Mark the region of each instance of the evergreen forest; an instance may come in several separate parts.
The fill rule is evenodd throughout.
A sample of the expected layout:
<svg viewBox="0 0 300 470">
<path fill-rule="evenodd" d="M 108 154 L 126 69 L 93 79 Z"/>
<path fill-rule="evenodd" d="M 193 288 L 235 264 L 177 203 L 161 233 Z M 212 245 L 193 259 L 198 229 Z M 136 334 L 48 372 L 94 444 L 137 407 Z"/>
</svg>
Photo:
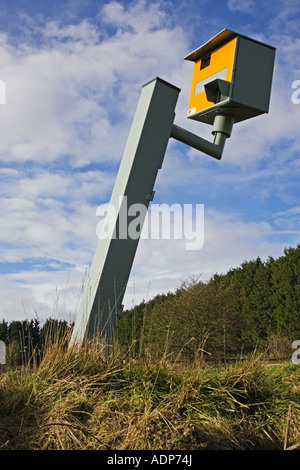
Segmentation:
<svg viewBox="0 0 300 470">
<path fill-rule="evenodd" d="M 238 267 L 230 270 L 225 274 L 216 274 L 207 282 L 190 281 L 182 285 L 176 292 L 157 296 L 149 302 L 144 302 L 130 310 L 124 312 L 119 321 L 117 329 L 118 342 L 125 351 L 129 350 L 131 355 L 149 354 L 160 357 L 167 355 L 182 360 L 193 361 L 197 359 L 226 362 L 227 360 L 240 358 L 255 351 L 267 351 L 269 356 L 276 359 L 285 359 L 292 354 L 292 342 L 300 339 L 300 245 L 295 248 L 286 248 L 283 255 L 276 259 L 269 257 L 265 262 L 259 258 L 244 262 Z"/>
</svg>

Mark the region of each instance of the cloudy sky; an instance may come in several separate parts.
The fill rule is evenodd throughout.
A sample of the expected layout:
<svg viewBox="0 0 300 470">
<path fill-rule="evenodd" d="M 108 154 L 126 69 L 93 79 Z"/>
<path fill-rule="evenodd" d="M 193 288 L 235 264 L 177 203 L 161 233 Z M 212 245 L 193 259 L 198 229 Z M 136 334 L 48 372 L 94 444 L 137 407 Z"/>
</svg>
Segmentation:
<svg viewBox="0 0 300 470">
<path fill-rule="evenodd" d="M 186 120 L 193 64 L 182 59 L 226 27 L 277 47 L 270 110 L 268 114 L 235 125 L 220 162 L 171 139 L 155 187 L 155 204 L 204 204 L 205 218 L 204 247 L 200 250 L 186 251 L 184 240 L 141 239 L 124 301 L 126 309 L 159 293 L 172 291 L 189 279 L 206 280 L 215 273 L 225 272 L 246 260 L 281 256 L 285 247 L 296 247 L 299 241 L 300 193 L 299 189 L 300 119 L 300 60 L 300 0 L 133 0 L 12 0 L 0 0 L 0 78 L 1 82 L 0 127 L 0 319 L 10 320 L 37 317 L 41 320 L 50 317 L 74 319 L 97 243 L 97 207 L 109 201 L 141 90 L 142 85 L 157 76 L 180 88 L 181 92 L 176 110 L 176 124 L 211 140 L 210 126 Z"/>
</svg>

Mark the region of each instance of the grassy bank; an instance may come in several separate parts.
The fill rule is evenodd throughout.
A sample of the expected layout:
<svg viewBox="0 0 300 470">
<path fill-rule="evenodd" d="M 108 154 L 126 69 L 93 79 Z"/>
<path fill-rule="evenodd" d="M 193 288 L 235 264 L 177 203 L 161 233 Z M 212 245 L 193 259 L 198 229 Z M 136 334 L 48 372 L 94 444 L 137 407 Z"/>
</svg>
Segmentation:
<svg viewBox="0 0 300 470">
<path fill-rule="evenodd" d="M 48 344 L 41 364 L 14 370 L 3 370 L 0 376 L 0 449 L 31 449 L 42 450 L 61 449 L 158 450 L 255 449 L 282 449 L 300 441 L 298 422 L 300 428 L 300 367 L 289 362 L 275 365 L 266 364 L 262 357 L 253 357 L 246 361 L 225 366 L 207 367 L 184 367 L 169 363 L 165 359 L 155 362 L 149 358 L 137 362 L 127 361 L 116 353 L 111 357 L 105 357 L 101 345 L 95 343 L 78 354 L 63 347 L 61 343 Z M 287 434 L 287 423 L 291 423 Z"/>
</svg>

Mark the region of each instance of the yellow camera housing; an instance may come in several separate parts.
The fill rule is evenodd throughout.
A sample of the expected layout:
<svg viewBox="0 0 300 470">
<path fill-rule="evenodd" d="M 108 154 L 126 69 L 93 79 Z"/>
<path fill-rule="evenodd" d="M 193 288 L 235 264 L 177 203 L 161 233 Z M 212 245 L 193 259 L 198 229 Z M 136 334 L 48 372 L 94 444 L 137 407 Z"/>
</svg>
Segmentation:
<svg viewBox="0 0 300 470">
<path fill-rule="evenodd" d="M 239 34 L 227 29 L 226 28 L 209 41 L 184 58 L 195 62 L 187 117 L 202 122 L 213 124 L 214 118 L 217 114 L 234 115 L 234 121 L 238 122 L 260 114 L 268 112 L 276 48 Z"/>
</svg>

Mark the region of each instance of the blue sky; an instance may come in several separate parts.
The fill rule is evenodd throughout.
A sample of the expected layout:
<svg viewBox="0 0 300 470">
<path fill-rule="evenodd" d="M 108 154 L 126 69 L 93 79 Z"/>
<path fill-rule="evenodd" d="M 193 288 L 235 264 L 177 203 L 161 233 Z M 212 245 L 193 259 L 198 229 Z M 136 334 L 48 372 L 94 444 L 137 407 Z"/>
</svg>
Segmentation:
<svg viewBox="0 0 300 470">
<path fill-rule="evenodd" d="M 155 203 L 205 204 L 205 232 L 203 249 L 196 251 L 185 251 L 184 240 L 141 240 L 125 297 L 125 307 L 129 307 L 158 293 L 171 291 L 190 278 L 206 280 L 215 273 L 225 272 L 246 260 L 281 256 L 285 247 L 299 244 L 300 193 L 299 188 L 300 106 L 292 102 L 293 82 L 300 79 L 300 1 L 214 0 L 157 1 L 35 0 L 15 0 L 11 2 L 0 1 L 0 79 L 6 83 L 6 104 L 0 104 L 1 121 L 0 132 L 0 319 L 13 320 L 37 316 L 42 319 L 52 316 L 74 320 L 84 283 L 96 246 L 97 207 L 109 200 L 141 90 L 143 84 L 158 76 L 181 88 L 174 122 L 211 141 L 210 126 L 186 120 L 193 64 L 182 59 L 225 27 L 277 47 L 269 114 L 235 125 L 220 162 L 171 139 L 155 187 Z"/>
</svg>

